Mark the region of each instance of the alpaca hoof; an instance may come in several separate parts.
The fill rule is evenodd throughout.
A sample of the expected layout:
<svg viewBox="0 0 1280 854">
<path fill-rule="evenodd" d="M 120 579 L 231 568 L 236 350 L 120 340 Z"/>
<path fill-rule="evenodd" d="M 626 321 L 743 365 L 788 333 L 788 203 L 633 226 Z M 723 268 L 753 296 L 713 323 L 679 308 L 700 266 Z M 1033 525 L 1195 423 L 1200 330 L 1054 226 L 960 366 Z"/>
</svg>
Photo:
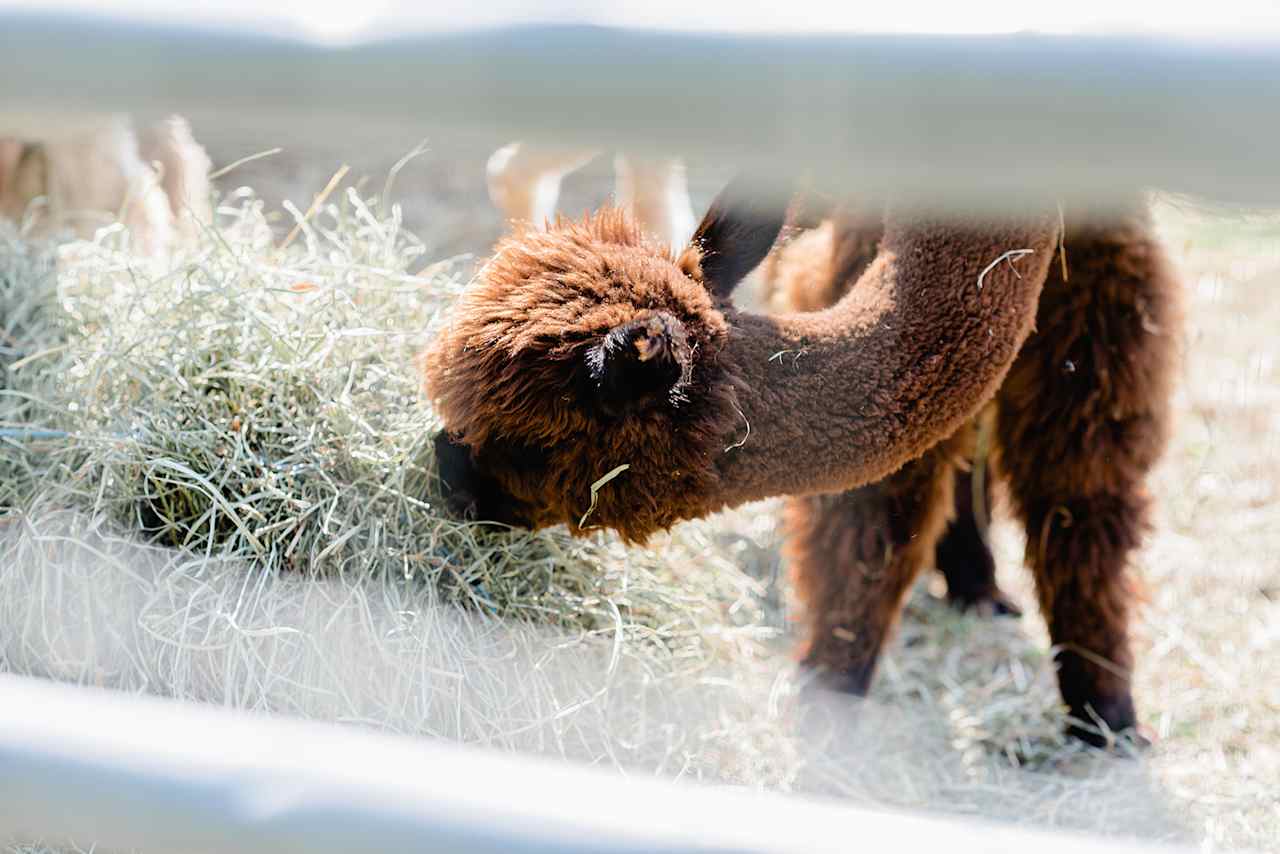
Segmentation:
<svg viewBox="0 0 1280 854">
<path fill-rule="evenodd" d="M 1149 730 L 1137 723 L 1131 700 L 1127 697 L 1113 701 L 1093 701 L 1084 710 L 1071 710 L 1066 729 L 1067 736 L 1079 740 L 1092 747 L 1122 756 L 1135 756 L 1152 746 L 1153 740 Z"/>
<path fill-rule="evenodd" d="M 1090 724 L 1086 725 L 1071 723 L 1066 727 L 1066 736 L 1078 740 L 1092 747 L 1120 757 L 1136 757 L 1153 746 L 1154 741 L 1145 728 L 1135 727 L 1117 732 Z"/>
<path fill-rule="evenodd" d="M 842 694 L 860 697 L 865 697 L 869 691 L 871 679 L 871 668 L 855 668 L 835 669 L 820 665 L 806 663 L 802 664 L 802 670 L 809 676 L 804 685 L 804 691 L 822 692 Z"/>
<path fill-rule="evenodd" d="M 1002 591 L 997 588 L 986 590 L 972 592 L 948 593 L 948 599 L 952 606 L 958 610 L 967 613 L 971 612 L 983 618 L 1004 617 L 1020 618 L 1023 611 Z"/>
</svg>

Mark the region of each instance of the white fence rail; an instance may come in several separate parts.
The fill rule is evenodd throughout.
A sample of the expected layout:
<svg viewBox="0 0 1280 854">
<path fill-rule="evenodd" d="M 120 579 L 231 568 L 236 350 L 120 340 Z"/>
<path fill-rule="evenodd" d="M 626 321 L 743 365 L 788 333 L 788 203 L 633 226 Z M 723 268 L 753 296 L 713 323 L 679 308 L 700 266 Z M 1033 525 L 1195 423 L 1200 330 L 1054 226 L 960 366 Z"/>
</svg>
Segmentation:
<svg viewBox="0 0 1280 854">
<path fill-rule="evenodd" d="M 1280 43 L 1181 40 L 1131 37 L 999 36 L 735 35 L 558 25 L 433 32 L 341 48 L 239 30 L 0 10 L 0 125 L 19 126 L 34 113 L 121 110 L 149 113 L 172 110 L 295 134 L 340 134 L 353 141 L 397 130 L 429 134 L 461 129 L 485 135 L 489 144 L 526 136 L 658 147 L 696 157 L 726 160 L 760 171 L 812 168 L 827 187 L 892 192 L 940 205 L 1003 206 L 1030 196 L 1097 202 L 1142 185 L 1264 205 L 1280 202 L 1275 141 L 1280 134 Z"/>
<path fill-rule="evenodd" d="M 1066 854 L 1086 849 L 1103 854 L 1159 851 L 1163 849 L 934 818 L 909 817 L 781 796 L 626 778 L 574 766 L 383 735 L 350 727 L 250 716 L 213 708 L 74 687 L 10 676 L 0 677 L 0 840 L 73 838 L 109 847 L 214 854 L 282 854 L 286 852 L 420 851 L 477 854 L 519 852 L 662 854 L 669 852 L 822 852 L 911 850 L 995 854 Z"/>
</svg>

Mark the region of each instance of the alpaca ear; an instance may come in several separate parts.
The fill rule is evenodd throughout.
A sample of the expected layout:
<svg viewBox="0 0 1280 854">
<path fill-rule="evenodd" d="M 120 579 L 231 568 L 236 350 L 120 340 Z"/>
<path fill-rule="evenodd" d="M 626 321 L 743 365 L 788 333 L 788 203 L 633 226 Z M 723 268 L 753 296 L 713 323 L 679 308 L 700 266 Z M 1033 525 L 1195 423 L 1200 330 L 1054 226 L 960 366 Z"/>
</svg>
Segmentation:
<svg viewBox="0 0 1280 854">
<path fill-rule="evenodd" d="M 658 311 L 641 317 L 613 329 L 597 344 L 588 351 L 586 358 L 588 374 L 602 409 L 607 415 L 618 416 L 653 401 L 656 397 L 667 398 L 687 380 L 691 371 L 691 354 L 684 326 L 679 319 L 666 312 Z"/>
<path fill-rule="evenodd" d="M 777 190 L 738 176 L 731 180 L 712 203 L 692 239 L 692 245 L 700 251 L 703 279 L 708 289 L 715 297 L 727 298 L 742 279 L 764 260 L 780 233 L 787 215 L 787 201 Z"/>
</svg>

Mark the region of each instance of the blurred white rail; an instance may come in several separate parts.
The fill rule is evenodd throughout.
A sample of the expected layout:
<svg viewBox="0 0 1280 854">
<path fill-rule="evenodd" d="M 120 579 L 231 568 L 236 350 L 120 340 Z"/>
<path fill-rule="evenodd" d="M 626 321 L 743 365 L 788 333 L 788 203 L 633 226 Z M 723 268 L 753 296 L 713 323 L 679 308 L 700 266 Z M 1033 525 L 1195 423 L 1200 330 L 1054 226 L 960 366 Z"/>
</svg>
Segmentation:
<svg viewBox="0 0 1280 854">
<path fill-rule="evenodd" d="M 799 852 L 908 850 L 995 854 L 1066 854 L 1083 850 L 1105 854 L 1165 850 L 1074 836 L 875 812 L 797 798 L 628 778 L 573 766 L 385 735 L 347 727 L 250 716 L 213 708 L 74 687 L 4 675 L 0 685 L 0 844 L 24 838 L 63 839 L 170 854 L 184 852 L 349 854 L 354 851 L 414 851 L 471 854 L 521 852 L 635 852 Z"/>
<path fill-rule="evenodd" d="M 159 23 L 0 9 L 0 132 L 38 114 L 125 109 L 146 114 L 177 110 L 201 119 L 271 127 L 283 134 L 321 134 L 355 143 L 393 131 L 429 135 L 448 130 L 478 133 L 486 145 L 529 136 L 656 147 L 760 170 L 812 168 L 827 188 L 883 191 L 967 209 L 1005 206 L 1027 197 L 1099 202 L 1147 186 L 1257 204 L 1279 203 L 1280 43 L 1015 34 L 994 36 L 736 35 L 559 25 L 437 31 L 341 47 L 192 22 Z"/>
</svg>

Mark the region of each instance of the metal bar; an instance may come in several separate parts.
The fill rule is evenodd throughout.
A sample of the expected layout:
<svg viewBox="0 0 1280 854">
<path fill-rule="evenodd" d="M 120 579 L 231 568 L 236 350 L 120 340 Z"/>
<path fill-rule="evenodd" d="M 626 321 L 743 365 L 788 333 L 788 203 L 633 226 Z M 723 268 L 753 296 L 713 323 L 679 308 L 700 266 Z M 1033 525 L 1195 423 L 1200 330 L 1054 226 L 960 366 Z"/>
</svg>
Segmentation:
<svg viewBox="0 0 1280 854">
<path fill-rule="evenodd" d="M 1106 202 L 1145 186 L 1250 204 L 1280 203 L 1280 172 L 1273 157 L 1280 121 L 1280 55 L 1275 44 L 1017 34 L 996 36 L 726 35 L 565 26 L 513 27 L 432 33 L 340 48 L 193 24 L 160 25 L 80 16 L 0 11 L 0 126 L 20 127 L 34 114 L 113 110 L 153 113 L 176 110 L 209 120 L 275 128 L 282 134 L 340 135 L 354 144 L 390 133 L 478 133 L 492 144 L 521 136 L 663 149 L 771 174 L 809 169 L 830 189 L 885 192 L 941 206 L 1001 208 L 1051 196 L 1079 203 Z"/>
</svg>

